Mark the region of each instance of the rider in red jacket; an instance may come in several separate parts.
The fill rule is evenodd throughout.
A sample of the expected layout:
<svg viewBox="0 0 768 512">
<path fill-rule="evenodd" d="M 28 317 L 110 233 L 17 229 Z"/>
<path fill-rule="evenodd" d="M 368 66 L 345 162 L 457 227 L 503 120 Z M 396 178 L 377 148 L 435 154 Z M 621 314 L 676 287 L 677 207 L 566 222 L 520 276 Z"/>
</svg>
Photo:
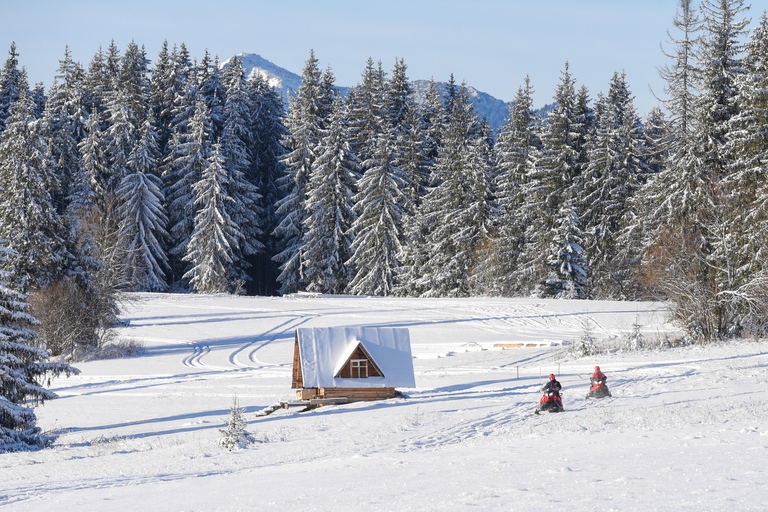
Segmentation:
<svg viewBox="0 0 768 512">
<path fill-rule="evenodd" d="M 602 380 L 604 384 L 608 378 L 600 371 L 600 367 L 596 365 L 595 370 L 590 379 L 590 382 L 593 383 L 596 381 Z"/>
</svg>

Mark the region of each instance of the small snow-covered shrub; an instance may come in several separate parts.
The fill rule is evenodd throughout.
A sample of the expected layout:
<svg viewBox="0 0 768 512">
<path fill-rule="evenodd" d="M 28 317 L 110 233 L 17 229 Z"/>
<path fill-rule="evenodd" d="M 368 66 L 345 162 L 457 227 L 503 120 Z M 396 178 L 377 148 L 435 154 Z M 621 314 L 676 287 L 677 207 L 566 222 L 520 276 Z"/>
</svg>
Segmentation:
<svg viewBox="0 0 768 512">
<path fill-rule="evenodd" d="M 636 320 L 632 327 L 632 331 L 628 335 L 626 339 L 625 348 L 629 350 L 640 350 L 646 346 L 646 341 L 641 332 L 642 325 L 641 327 Z"/>
<path fill-rule="evenodd" d="M 219 445 L 230 451 L 243 448 L 255 442 L 255 438 L 246 430 L 246 422 L 244 416 L 244 409 L 240 407 L 237 397 L 233 397 L 233 402 L 230 408 L 230 413 L 226 421 L 226 427 L 219 430 L 222 435 L 218 442 Z"/>
<path fill-rule="evenodd" d="M 583 357 L 593 355 L 597 352 L 597 342 L 592 336 L 592 329 L 589 320 L 584 320 L 582 323 L 582 335 L 577 341 L 570 345 L 569 352 L 576 357 Z"/>
<path fill-rule="evenodd" d="M 293 432 L 293 430 L 285 426 L 283 426 L 277 429 L 267 432 L 262 432 L 258 434 L 253 436 L 254 441 L 263 443 L 278 442 L 284 442 L 288 441 Z"/>
</svg>

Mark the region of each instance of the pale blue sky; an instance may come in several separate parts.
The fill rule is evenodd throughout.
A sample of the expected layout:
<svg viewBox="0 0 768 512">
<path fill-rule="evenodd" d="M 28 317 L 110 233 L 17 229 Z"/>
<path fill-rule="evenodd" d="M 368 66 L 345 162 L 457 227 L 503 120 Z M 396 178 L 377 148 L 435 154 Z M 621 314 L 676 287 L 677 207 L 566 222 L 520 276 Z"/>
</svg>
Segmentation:
<svg viewBox="0 0 768 512">
<path fill-rule="evenodd" d="M 405 58 L 410 79 L 447 80 L 450 75 L 500 99 L 510 101 L 528 73 L 536 92 L 534 99 L 537 107 L 550 102 L 566 59 L 577 82 L 587 86 L 593 99 L 606 88 L 614 71 L 625 71 L 641 116 L 657 103 L 649 91 L 649 85 L 660 95 L 664 91 L 656 69 L 666 61 L 659 48 L 675 13 L 677 0 L 511 0 L 421 1 L 417 0 L 357 1 L 338 0 L 202 1 L 131 0 L 120 3 L 100 0 L 38 1 L 0 0 L 0 16 L 4 21 L 0 37 L 0 58 L 4 63 L 12 40 L 16 42 L 21 64 L 26 67 L 32 83 L 42 81 L 49 87 L 67 44 L 74 58 L 87 65 L 100 46 L 106 48 L 113 38 L 121 51 L 132 39 L 146 48 L 148 57 L 154 61 L 165 39 L 171 44 L 185 42 L 193 57 L 200 58 L 206 48 L 224 60 L 239 52 L 256 53 L 282 67 L 299 74 L 312 47 L 324 68 L 330 64 L 340 85 L 349 86 L 356 84 L 369 56 L 391 70 L 396 56 Z M 757 19 L 765 6 L 753 5 L 751 16 Z"/>
</svg>

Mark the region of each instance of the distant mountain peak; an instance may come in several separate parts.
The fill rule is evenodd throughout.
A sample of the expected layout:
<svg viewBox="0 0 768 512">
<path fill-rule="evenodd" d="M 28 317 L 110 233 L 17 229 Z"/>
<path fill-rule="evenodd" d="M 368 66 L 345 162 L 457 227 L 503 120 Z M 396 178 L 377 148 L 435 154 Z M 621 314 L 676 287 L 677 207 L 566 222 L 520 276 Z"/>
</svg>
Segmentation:
<svg viewBox="0 0 768 512">
<path fill-rule="evenodd" d="M 235 56 L 240 58 L 247 77 L 257 74 L 261 75 L 271 86 L 281 91 L 283 99 L 287 108 L 290 96 L 294 94 L 302 84 L 300 75 L 287 70 L 277 65 L 257 54 L 249 53 L 240 53 Z M 469 96 L 478 115 L 485 118 L 493 129 L 497 130 L 503 125 L 508 116 L 510 103 L 501 100 L 467 85 Z M 430 80 L 412 80 L 410 83 L 413 93 L 414 100 L 419 104 L 423 104 Z M 444 94 L 448 84 L 444 82 L 436 82 L 440 93 Z M 338 87 L 343 96 L 348 91 L 349 87 Z M 221 68 L 227 65 L 235 58 L 233 57 L 221 63 Z M 546 116 L 546 106 L 542 110 Z"/>
<path fill-rule="evenodd" d="M 249 53 L 240 53 L 220 64 L 222 68 L 228 65 L 235 57 L 239 57 L 248 79 L 255 74 L 261 75 L 271 87 L 281 90 L 284 102 L 287 105 L 289 93 L 297 91 L 302 82 L 300 76 L 277 65 L 257 54 Z"/>
</svg>

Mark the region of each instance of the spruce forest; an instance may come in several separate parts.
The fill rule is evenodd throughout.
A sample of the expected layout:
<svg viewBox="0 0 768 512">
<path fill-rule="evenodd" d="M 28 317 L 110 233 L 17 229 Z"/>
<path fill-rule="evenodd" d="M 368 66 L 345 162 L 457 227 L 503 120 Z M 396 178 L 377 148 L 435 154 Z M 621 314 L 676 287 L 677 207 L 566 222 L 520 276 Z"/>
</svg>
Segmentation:
<svg viewBox="0 0 768 512">
<path fill-rule="evenodd" d="M 237 57 L 224 66 L 207 53 L 197 60 L 182 45 L 165 45 L 153 62 L 138 43 L 98 50 L 87 66 L 75 61 L 67 48 L 51 87 L 29 85 L 21 60 L 24 51 L 12 45 L 0 77 L 0 232 L 7 254 L 3 265 L 8 286 L 44 303 L 59 295 L 102 313 L 88 332 L 97 338 L 115 315 L 114 294 L 120 291 L 274 294 L 309 293 L 420 297 L 523 296 L 576 299 L 665 300 L 693 338 L 710 339 L 765 334 L 768 301 L 768 18 L 764 12 L 753 24 L 741 0 L 705 0 L 699 9 L 682 0 L 663 50 L 666 91 L 657 91 L 661 105 L 641 117 L 625 75 L 617 70 L 602 93 L 587 91 L 565 64 L 552 98 L 554 108 L 544 117 L 535 115 L 530 79 L 517 88 L 506 124 L 496 133 L 473 110 L 465 86 L 450 79 L 443 95 L 434 80 L 424 103 L 413 102 L 405 60 L 396 60 L 391 70 L 369 58 L 358 85 L 341 97 L 331 67 L 322 71 L 312 50 L 303 68 L 302 85 L 285 106 L 280 94 L 257 74 L 247 77 Z M 59 353 L 89 340 L 79 339 L 59 348 Z"/>
</svg>

